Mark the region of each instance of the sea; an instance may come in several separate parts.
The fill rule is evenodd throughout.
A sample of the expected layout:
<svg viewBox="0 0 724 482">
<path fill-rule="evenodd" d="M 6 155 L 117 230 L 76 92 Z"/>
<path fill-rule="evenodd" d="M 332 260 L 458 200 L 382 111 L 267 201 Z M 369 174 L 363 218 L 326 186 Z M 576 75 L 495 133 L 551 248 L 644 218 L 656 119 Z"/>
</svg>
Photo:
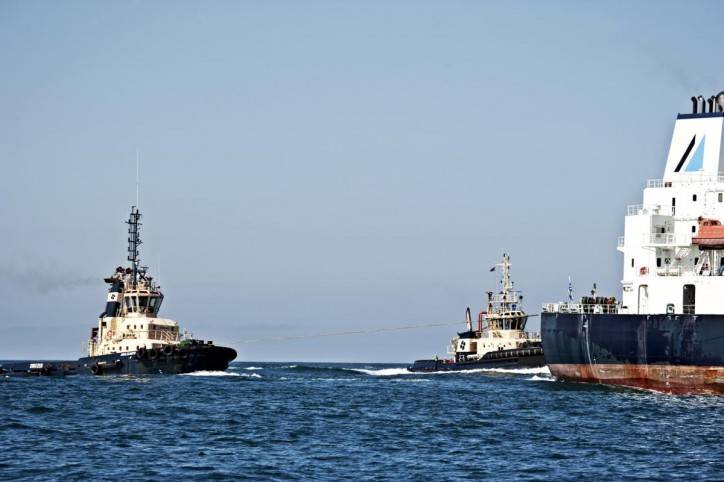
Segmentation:
<svg viewBox="0 0 724 482">
<path fill-rule="evenodd" d="M 724 480 L 724 396 L 675 396 L 634 389 L 555 381 L 546 368 L 509 370 L 487 369 L 463 373 L 415 374 L 395 364 L 284 363 L 234 362 L 226 372 L 201 372 L 188 375 L 0 378 L 0 480 L 107 480 L 232 480 L 289 481 L 300 480 L 359 481 L 584 480 L 689 481 Z"/>
</svg>

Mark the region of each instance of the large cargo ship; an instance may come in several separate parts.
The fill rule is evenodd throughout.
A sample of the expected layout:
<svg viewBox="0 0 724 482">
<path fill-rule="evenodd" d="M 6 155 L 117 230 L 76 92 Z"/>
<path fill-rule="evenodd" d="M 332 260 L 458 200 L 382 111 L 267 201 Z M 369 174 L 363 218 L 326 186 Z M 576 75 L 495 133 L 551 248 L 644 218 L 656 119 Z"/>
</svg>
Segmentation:
<svg viewBox="0 0 724 482">
<path fill-rule="evenodd" d="M 143 374 L 178 374 L 199 371 L 224 371 L 237 354 L 234 349 L 215 345 L 210 341 L 199 340 L 180 330 L 177 321 L 157 317 L 164 297 L 156 282 L 148 273 L 148 268 L 141 265 L 139 255 L 141 214 L 134 205 L 128 221 L 128 267 L 117 267 L 112 275 L 104 280 L 109 286 L 105 309 L 100 313 L 97 323 L 91 328 L 84 355 L 76 361 L 49 362 L 45 361 L 3 363 L 0 367 L 0 376 L 62 376 L 78 374 L 98 375 Z"/>
<path fill-rule="evenodd" d="M 692 98 L 692 113 L 678 114 L 662 179 L 648 180 L 641 205 L 628 206 L 624 234 L 618 241 L 618 250 L 623 253 L 622 300 L 597 296 L 596 290 L 576 303 L 572 301 L 544 304 L 541 317 L 542 339 L 545 357 L 551 372 L 557 379 L 631 386 L 678 394 L 701 393 L 724 394 L 724 228 L 721 222 L 724 218 L 724 91 L 705 100 L 702 96 Z"/>
</svg>

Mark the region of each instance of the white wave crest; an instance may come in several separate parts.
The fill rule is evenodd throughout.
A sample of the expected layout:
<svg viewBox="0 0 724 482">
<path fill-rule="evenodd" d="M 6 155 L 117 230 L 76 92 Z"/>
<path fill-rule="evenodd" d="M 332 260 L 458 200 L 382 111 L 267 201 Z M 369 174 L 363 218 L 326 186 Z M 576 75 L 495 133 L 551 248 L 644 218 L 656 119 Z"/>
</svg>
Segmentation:
<svg viewBox="0 0 724 482">
<path fill-rule="evenodd" d="M 527 380 L 532 381 L 537 381 L 554 382 L 555 380 L 556 379 L 551 376 L 541 376 L 535 375 Z"/>
<path fill-rule="evenodd" d="M 260 367 L 256 367 L 252 366 L 253 367 L 245 367 L 241 369 L 248 370 L 261 370 L 264 368 Z"/>
<path fill-rule="evenodd" d="M 263 378 L 258 373 L 247 374 L 233 373 L 221 371 L 197 371 L 192 373 L 182 374 L 188 376 L 216 377 L 240 377 Z"/>
<path fill-rule="evenodd" d="M 542 367 L 516 368 L 480 368 L 471 370 L 467 370 L 455 372 L 449 372 L 452 373 L 493 373 L 516 374 L 545 375 L 550 375 L 550 372 L 547 366 Z"/>
<path fill-rule="evenodd" d="M 386 369 L 373 370 L 369 369 L 349 369 L 353 371 L 373 376 L 392 376 L 412 374 L 405 368 L 388 368 Z"/>
</svg>

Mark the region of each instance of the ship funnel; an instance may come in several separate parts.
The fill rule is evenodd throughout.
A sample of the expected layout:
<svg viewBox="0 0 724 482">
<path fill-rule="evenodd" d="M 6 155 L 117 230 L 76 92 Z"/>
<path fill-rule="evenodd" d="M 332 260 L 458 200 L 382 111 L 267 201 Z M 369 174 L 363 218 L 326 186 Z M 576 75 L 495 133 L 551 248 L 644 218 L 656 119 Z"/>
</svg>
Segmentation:
<svg viewBox="0 0 724 482">
<path fill-rule="evenodd" d="M 706 102 L 703 96 L 699 95 L 697 98 L 698 104 L 699 102 L 700 113 L 704 113 L 705 112 Z"/>
<path fill-rule="evenodd" d="M 697 114 L 698 112 L 698 101 L 696 97 L 691 97 L 692 105 L 692 112 L 693 114 Z"/>
<path fill-rule="evenodd" d="M 110 290 L 108 295 L 106 308 L 105 313 L 101 316 L 106 317 L 113 317 L 117 316 L 121 305 L 121 294 L 123 287 L 123 282 L 119 279 L 115 279 Z"/>
<path fill-rule="evenodd" d="M 724 91 L 723 91 L 716 95 L 716 101 L 718 105 L 718 111 L 724 111 Z"/>
<path fill-rule="evenodd" d="M 715 98 L 716 97 L 712 96 L 708 99 L 709 112 L 711 113 L 715 112 Z"/>
</svg>

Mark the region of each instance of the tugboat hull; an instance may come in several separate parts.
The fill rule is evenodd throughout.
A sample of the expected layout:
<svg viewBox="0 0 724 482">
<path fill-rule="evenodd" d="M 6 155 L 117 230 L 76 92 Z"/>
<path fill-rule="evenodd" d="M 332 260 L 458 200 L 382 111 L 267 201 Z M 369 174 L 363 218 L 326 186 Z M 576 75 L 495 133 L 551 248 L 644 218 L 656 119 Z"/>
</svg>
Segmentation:
<svg viewBox="0 0 724 482">
<path fill-rule="evenodd" d="M 433 372 L 464 371 L 488 368 L 532 368 L 545 366 L 545 359 L 543 355 L 543 349 L 540 347 L 525 348 L 499 351 L 486 354 L 484 357 L 478 360 L 452 362 L 450 361 L 429 359 L 427 360 L 416 360 L 412 366 L 408 367 L 408 371 L 413 372 Z"/>
<path fill-rule="evenodd" d="M 546 360 L 552 375 L 563 380 L 630 386 L 677 394 L 703 393 L 724 394 L 724 315 L 661 315 L 562 313 L 542 313 L 541 321 L 543 346 Z"/>
<path fill-rule="evenodd" d="M 225 371 L 230 363 L 237 355 L 236 351 L 230 348 L 211 345 L 197 345 L 185 347 L 177 347 L 172 351 L 167 349 L 167 355 L 161 351 L 153 352 L 145 350 L 80 358 L 75 362 L 21 362 L 0 366 L 0 376 L 54 376 L 87 375 L 99 376 L 116 375 L 179 374 L 201 371 Z"/>
</svg>

